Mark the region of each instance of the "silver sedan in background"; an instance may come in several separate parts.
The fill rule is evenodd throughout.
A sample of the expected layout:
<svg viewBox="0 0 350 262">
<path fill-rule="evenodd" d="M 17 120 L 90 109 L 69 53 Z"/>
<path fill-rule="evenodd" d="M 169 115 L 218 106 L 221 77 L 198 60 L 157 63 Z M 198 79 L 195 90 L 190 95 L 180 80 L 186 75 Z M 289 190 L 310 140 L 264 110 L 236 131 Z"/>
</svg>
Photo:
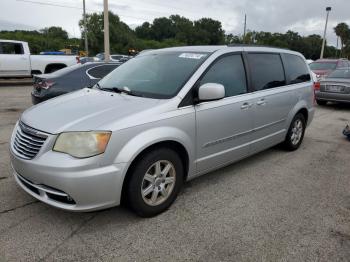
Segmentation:
<svg viewBox="0 0 350 262">
<path fill-rule="evenodd" d="M 328 76 L 323 79 L 317 84 L 314 86 L 316 87 L 315 92 L 316 100 L 317 104 L 322 105 L 326 105 L 328 101 L 335 102 L 350 103 L 350 68 L 344 68 L 342 69 L 338 69 L 329 74 Z"/>
</svg>

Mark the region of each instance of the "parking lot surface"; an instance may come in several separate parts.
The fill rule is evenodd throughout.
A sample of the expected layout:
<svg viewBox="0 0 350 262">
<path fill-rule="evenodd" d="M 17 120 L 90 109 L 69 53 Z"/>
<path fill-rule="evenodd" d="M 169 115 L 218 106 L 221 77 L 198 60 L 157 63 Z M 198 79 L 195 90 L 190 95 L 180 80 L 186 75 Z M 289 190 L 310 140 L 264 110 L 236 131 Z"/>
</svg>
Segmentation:
<svg viewBox="0 0 350 262">
<path fill-rule="evenodd" d="M 22 111 L 31 106 L 30 97 L 31 86 L 0 86 L 0 261 L 50 261 L 54 260 L 117 261 L 173 261 L 177 260 L 198 261 L 350 261 L 350 143 L 342 136 L 341 132 L 345 125 L 350 122 L 350 106 L 332 105 L 317 107 L 314 120 L 306 133 L 304 141 L 300 149 L 294 152 L 286 152 L 276 147 L 215 172 L 203 176 L 187 183 L 176 201 L 168 211 L 154 218 L 142 219 L 122 207 L 118 207 L 98 212 L 86 213 L 72 213 L 56 209 L 37 201 L 17 186 L 12 176 L 8 152 L 10 134 Z"/>
</svg>

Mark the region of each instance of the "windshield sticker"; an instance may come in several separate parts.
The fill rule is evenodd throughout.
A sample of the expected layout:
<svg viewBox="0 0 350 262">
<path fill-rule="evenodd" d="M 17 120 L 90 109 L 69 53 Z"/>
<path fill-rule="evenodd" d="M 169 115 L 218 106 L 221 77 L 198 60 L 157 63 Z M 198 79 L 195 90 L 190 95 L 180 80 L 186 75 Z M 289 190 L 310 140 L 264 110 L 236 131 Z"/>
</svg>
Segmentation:
<svg viewBox="0 0 350 262">
<path fill-rule="evenodd" d="M 206 56 L 205 54 L 191 53 L 181 53 L 183 54 L 179 55 L 180 58 L 195 59 L 200 59 L 205 56 Z"/>
</svg>

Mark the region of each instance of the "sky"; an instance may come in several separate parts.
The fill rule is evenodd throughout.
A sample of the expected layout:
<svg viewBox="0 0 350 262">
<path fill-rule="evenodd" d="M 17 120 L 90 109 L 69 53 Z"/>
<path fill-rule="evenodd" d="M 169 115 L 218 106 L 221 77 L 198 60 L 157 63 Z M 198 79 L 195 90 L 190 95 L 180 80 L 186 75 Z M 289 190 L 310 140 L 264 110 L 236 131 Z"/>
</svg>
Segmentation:
<svg viewBox="0 0 350 262">
<path fill-rule="evenodd" d="M 325 7 L 331 6 L 332 10 L 330 14 L 327 35 L 328 43 L 336 46 L 337 39 L 333 29 L 339 22 L 347 22 L 350 26 L 350 0 L 241 0 L 237 1 L 231 0 L 178 0 L 174 1 L 158 0 L 109 0 L 109 9 L 119 15 L 124 22 L 133 28 L 146 21 L 152 22 L 154 18 L 176 14 L 184 16 L 192 20 L 208 17 L 221 21 L 223 28 L 227 33 L 242 34 L 244 25 L 244 14 L 247 14 L 247 30 L 278 32 L 284 33 L 288 30 L 298 31 L 301 35 L 318 34 L 323 35 L 326 15 Z M 32 29 L 39 29 L 50 26 L 60 26 L 66 30 L 71 37 L 80 37 L 81 33 L 77 22 L 82 18 L 82 0 L 0 0 L 0 30 Z M 87 13 L 103 11 L 103 0 L 86 0 Z M 44 5 L 52 4 L 57 6 Z"/>
</svg>

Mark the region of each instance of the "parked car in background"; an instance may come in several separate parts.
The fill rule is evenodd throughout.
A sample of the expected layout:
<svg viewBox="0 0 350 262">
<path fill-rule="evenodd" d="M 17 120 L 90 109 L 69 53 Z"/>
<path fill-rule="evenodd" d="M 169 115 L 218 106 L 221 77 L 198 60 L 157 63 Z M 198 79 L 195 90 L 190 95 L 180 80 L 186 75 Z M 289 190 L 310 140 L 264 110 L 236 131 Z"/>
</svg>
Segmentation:
<svg viewBox="0 0 350 262">
<path fill-rule="evenodd" d="M 121 64 L 119 63 L 112 63 L 97 62 L 93 63 L 86 63 L 82 65 L 77 65 L 69 67 L 62 69 L 50 74 L 34 75 L 33 80 L 33 90 L 31 94 L 33 104 L 36 104 L 54 97 L 74 91 L 81 89 L 85 87 L 92 86 L 98 82 L 102 78 L 112 71 Z"/>
<path fill-rule="evenodd" d="M 332 72 L 333 71 L 340 68 L 346 68 L 350 67 L 350 62 L 346 59 L 319 59 L 309 64 L 310 69 L 315 73 L 318 79 L 319 79 L 326 76 Z"/>
<path fill-rule="evenodd" d="M 315 61 L 311 59 L 306 59 L 307 64 L 310 64 Z"/>
<path fill-rule="evenodd" d="M 88 62 L 96 62 L 101 61 L 95 57 L 80 57 L 80 63 L 83 64 L 84 64 Z"/>
<path fill-rule="evenodd" d="M 315 96 L 317 104 L 322 105 L 326 105 L 328 101 L 337 102 L 350 103 L 350 68 L 344 68 L 342 69 L 337 69 L 332 72 L 318 83 L 315 90 Z"/>
<path fill-rule="evenodd" d="M 131 57 L 132 56 L 125 55 L 121 55 L 117 54 L 119 55 L 111 55 L 111 61 L 120 62 L 124 62 L 128 61 Z"/>
<path fill-rule="evenodd" d="M 248 46 L 188 46 L 150 51 L 140 55 L 121 65 L 101 80 L 91 89 L 83 89 L 30 108 L 22 114 L 14 129 L 10 143 L 11 159 L 15 180 L 24 190 L 39 200 L 56 207 L 73 211 L 90 211 L 119 205 L 122 199 L 140 216 L 153 216 L 167 209 L 175 200 L 184 182 L 252 155 L 280 143 L 288 150 L 297 150 L 302 143 L 305 130 L 312 120 L 314 113 L 313 103 L 314 93 L 309 69 L 303 56 L 299 53 L 283 49 Z"/>
<path fill-rule="evenodd" d="M 36 74 L 50 73 L 68 66 L 74 65 L 80 62 L 78 56 L 64 55 L 31 55 L 29 47 L 27 42 L 10 40 L 4 40 L 0 39 L 0 77 L 29 77 Z"/>
<path fill-rule="evenodd" d="M 117 62 L 124 62 L 130 59 L 131 57 L 132 56 L 117 54 L 113 54 L 111 55 L 110 56 L 110 61 Z M 96 60 L 99 61 L 104 61 L 105 58 L 105 54 L 103 53 L 98 53 L 95 57 Z"/>
</svg>

